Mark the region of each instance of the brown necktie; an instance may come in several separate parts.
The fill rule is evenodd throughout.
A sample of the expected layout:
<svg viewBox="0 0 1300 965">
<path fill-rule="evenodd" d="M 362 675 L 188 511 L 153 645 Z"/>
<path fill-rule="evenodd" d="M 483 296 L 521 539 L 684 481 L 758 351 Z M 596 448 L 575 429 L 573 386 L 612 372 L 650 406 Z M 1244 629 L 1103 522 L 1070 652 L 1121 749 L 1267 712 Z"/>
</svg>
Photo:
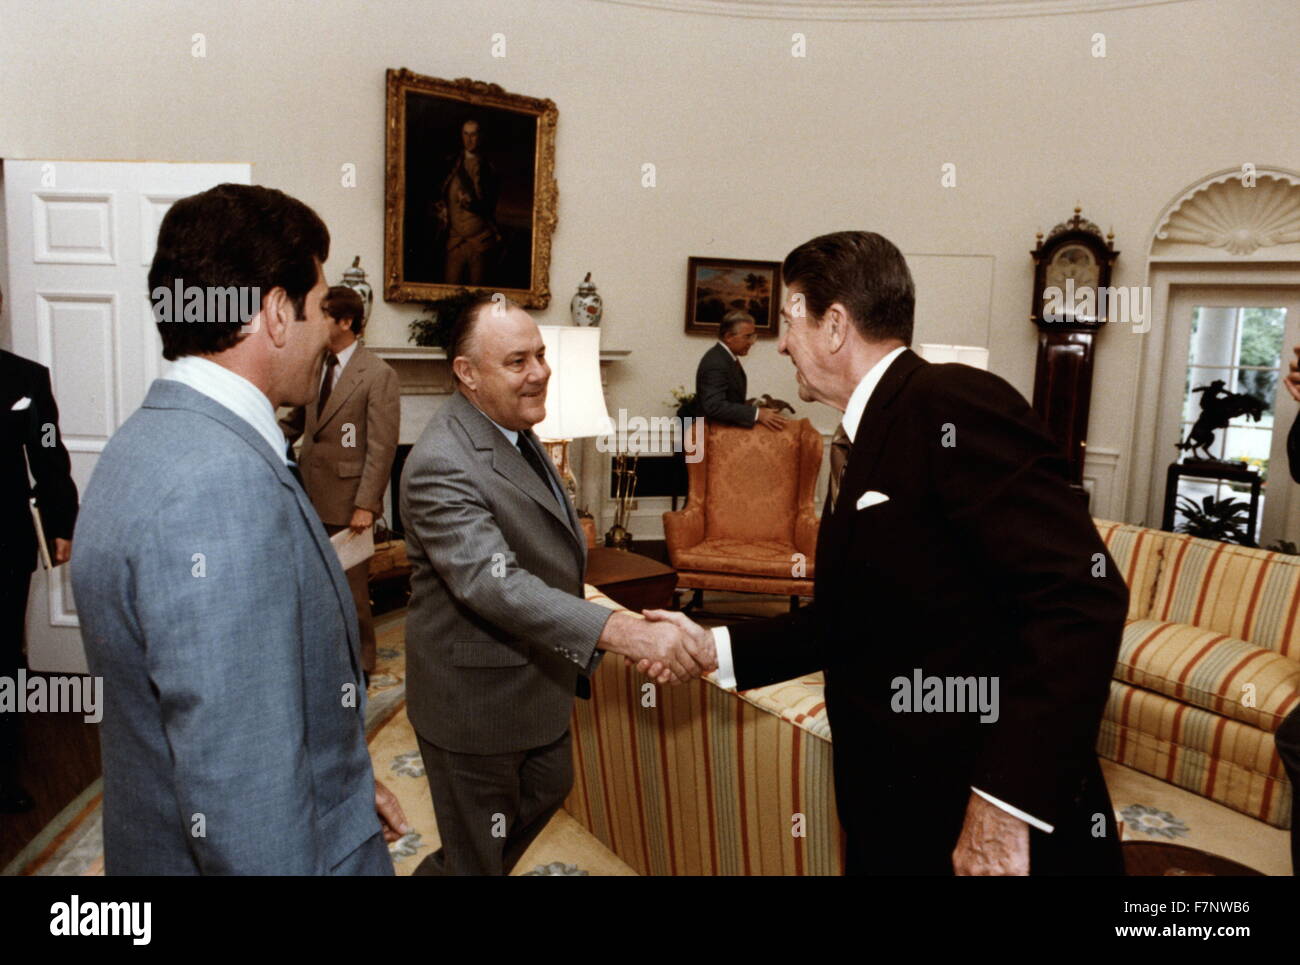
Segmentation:
<svg viewBox="0 0 1300 965">
<path fill-rule="evenodd" d="M 317 418 L 319 419 L 332 392 L 334 380 L 334 371 L 340 359 L 332 352 L 327 354 L 325 362 L 324 376 L 318 397 L 317 412 Z"/>
<path fill-rule="evenodd" d="M 831 441 L 830 458 L 830 505 L 833 510 L 837 500 L 842 479 L 851 451 L 852 444 L 841 422 L 837 429 Z"/>
</svg>

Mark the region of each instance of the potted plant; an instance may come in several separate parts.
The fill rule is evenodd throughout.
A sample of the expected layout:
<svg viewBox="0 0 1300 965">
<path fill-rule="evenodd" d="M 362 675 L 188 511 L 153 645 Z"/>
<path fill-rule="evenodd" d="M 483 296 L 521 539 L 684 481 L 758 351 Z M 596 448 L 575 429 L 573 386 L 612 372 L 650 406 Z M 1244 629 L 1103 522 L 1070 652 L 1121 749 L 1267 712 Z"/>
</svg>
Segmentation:
<svg viewBox="0 0 1300 965">
<path fill-rule="evenodd" d="M 1257 545 L 1247 530 L 1249 519 L 1249 502 L 1229 497 L 1218 501 L 1212 496 L 1205 496 L 1199 505 L 1187 496 L 1180 496 L 1178 507 L 1185 521 L 1176 527 L 1176 531 L 1203 538 L 1253 547 Z"/>
<path fill-rule="evenodd" d="M 455 319 L 462 309 L 475 297 L 475 293 L 463 289 L 453 295 L 434 301 L 424 303 L 422 310 L 433 317 L 420 317 L 410 321 L 408 340 L 418 346 L 435 347 L 450 350 L 451 327 Z"/>
</svg>

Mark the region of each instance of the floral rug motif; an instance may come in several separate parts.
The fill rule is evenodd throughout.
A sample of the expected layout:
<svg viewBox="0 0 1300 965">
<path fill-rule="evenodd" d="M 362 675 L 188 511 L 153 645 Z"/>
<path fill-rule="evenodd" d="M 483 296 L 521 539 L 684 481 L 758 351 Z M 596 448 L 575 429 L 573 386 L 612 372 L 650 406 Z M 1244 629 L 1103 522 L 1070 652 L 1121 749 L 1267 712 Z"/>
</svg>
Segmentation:
<svg viewBox="0 0 1300 965">
<path fill-rule="evenodd" d="M 561 862 L 553 862 L 547 865 L 536 867 L 533 871 L 524 872 L 523 876 L 589 876 L 589 871 L 579 869 L 576 865 L 567 865 Z"/>
<path fill-rule="evenodd" d="M 1189 826 L 1169 812 L 1141 804 L 1130 804 L 1119 813 L 1127 828 L 1150 835 L 1163 837 L 1171 840 L 1187 836 L 1190 832 Z"/>
</svg>

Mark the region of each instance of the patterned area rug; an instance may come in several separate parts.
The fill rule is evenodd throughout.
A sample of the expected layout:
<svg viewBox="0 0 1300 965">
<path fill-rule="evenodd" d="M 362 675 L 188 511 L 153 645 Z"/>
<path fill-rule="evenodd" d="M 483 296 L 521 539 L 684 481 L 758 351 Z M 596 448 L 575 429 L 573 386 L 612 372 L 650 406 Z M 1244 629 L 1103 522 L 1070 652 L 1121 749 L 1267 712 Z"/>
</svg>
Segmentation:
<svg viewBox="0 0 1300 965">
<path fill-rule="evenodd" d="M 1269 875 L 1291 875 L 1288 833 L 1140 772 L 1103 759 L 1102 766 L 1119 820 L 1123 822 L 1123 839 L 1177 843 L 1226 857 Z M 375 774 L 396 793 L 414 831 L 389 847 L 398 875 L 409 875 L 424 857 L 438 846 L 437 829 L 416 739 L 405 713 L 404 663 L 404 609 L 377 620 L 378 663 L 369 691 L 367 733 Z M 4 871 L 5 875 L 94 875 L 103 873 L 99 781 L 70 804 Z M 636 875 L 632 870 L 565 812 L 559 812 L 517 865 L 514 875 Z M 755 617 L 785 610 L 786 599 L 762 601 L 747 597 L 724 600 L 728 609 L 753 609 Z"/>
<path fill-rule="evenodd" d="M 1119 764 L 1103 759 L 1101 764 L 1118 820 L 1123 823 L 1122 840 L 1155 842 L 1183 845 L 1230 859 L 1267 875 L 1282 876 L 1292 875 L 1290 855 L 1290 832 L 1278 829 L 1200 796 Z"/>
</svg>

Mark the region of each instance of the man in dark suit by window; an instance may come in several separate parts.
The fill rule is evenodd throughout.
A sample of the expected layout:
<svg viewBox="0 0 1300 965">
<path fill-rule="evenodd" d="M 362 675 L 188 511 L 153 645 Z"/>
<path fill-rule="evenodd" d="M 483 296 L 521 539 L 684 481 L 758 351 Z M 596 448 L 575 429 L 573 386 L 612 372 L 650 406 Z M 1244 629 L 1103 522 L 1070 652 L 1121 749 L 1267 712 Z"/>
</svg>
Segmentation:
<svg viewBox="0 0 1300 965">
<path fill-rule="evenodd" d="M 1288 453 L 1289 468 L 1294 481 L 1300 484 L 1300 415 L 1293 422 L 1289 433 L 1287 449 Z M 1296 402 L 1300 402 L 1300 344 L 1293 348 L 1297 360 L 1290 362 L 1289 373 L 1283 383 Z"/>
<path fill-rule="evenodd" d="M 1293 868 L 1293 875 L 1300 875 L 1300 708 L 1296 708 L 1282 723 L 1275 734 L 1276 745 L 1291 783 L 1293 792 L 1292 805 L 1291 844 Z M 1289 433 L 1287 449 L 1290 474 L 1295 482 L 1300 483 L 1300 414 L 1294 420 Z M 1290 363 L 1290 370 L 1284 381 L 1285 388 L 1296 401 L 1300 403 L 1300 344 L 1294 347 L 1296 359 Z"/>
<path fill-rule="evenodd" d="M 71 542 L 78 504 L 77 490 L 70 474 L 70 460 L 58 430 L 58 414 L 47 367 L 0 350 L 0 409 L 3 413 L 3 427 L 0 431 L 0 654 L 0 677 L 15 678 L 22 664 L 27 599 L 38 552 L 36 531 L 30 512 L 29 499 L 35 494 L 53 563 L 66 563 L 71 556 Z M 0 813 L 18 813 L 30 810 L 34 803 L 18 782 L 20 723 L 19 713 L 0 713 Z M 29 482 L 28 466 L 36 484 L 34 493 Z"/>
<path fill-rule="evenodd" d="M 746 355 L 756 339 L 756 326 L 753 317 L 746 312 L 735 310 L 724 316 L 719 327 L 719 341 L 701 358 L 696 375 L 696 413 L 710 420 L 750 428 L 759 423 L 770 429 L 781 430 L 787 422 L 777 410 L 746 404 L 747 379 L 740 358 Z"/>
</svg>

